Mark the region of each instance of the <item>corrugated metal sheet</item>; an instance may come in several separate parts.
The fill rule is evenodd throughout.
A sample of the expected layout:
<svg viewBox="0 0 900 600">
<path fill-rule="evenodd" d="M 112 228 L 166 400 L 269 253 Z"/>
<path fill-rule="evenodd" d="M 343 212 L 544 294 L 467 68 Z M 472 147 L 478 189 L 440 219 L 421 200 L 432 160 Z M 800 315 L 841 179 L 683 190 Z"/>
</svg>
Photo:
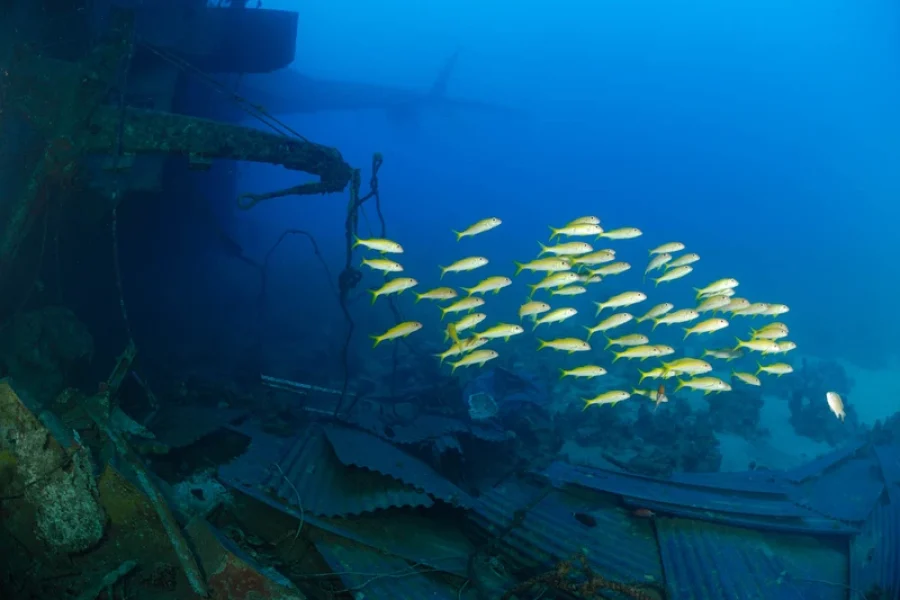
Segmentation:
<svg viewBox="0 0 900 600">
<path fill-rule="evenodd" d="M 883 595 L 872 594 L 871 598 L 900 599 L 900 504 L 884 494 L 872 511 L 863 531 L 852 540 L 850 548 L 850 584 L 853 589 L 864 594 L 879 589 Z"/>
<path fill-rule="evenodd" d="M 788 481 L 797 482 L 801 482 L 811 477 L 817 476 L 821 474 L 838 463 L 854 455 L 869 443 L 865 438 L 859 438 L 848 443 L 844 446 L 824 455 L 796 468 L 788 470 L 783 472 L 784 476 Z"/>
<path fill-rule="evenodd" d="M 669 480 L 675 483 L 699 487 L 724 488 L 736 491 L 769 494 L 787 494 L 791 485 L 784 477 L 781 471 L 761 470 L 740 472 L 673 473 Z"/>
<path fill-rule="evenodd" d="M 796 485 L 790 496 L 794 502 L 821 515 L 840 520 L 857 523 L 865 521 L 884 489 L 884 484 L 880 469 L 873 453 L 866 452 L 852 458 L 848 458 L 836 464 L 820 475 L 808 478 L 802 484 Z"/>
<path fill-rule="evenodd" d="M 428 495 L 385 475 L 373 472 L 347 467 L 338 460 L 320 427 L 314 424 L 305 428 L 292 438 L 278 438 L 262 432 L 255 424 L 245 424 L 231 429 L 249 436 L 253 440 L 247 453 L 218 470 L 221 481 L 239 489 L 254 488 L 279 498 L 289 505 L 296 505 L 298 494 L 305 511 L 313 515 L 328 516 L 355 515 L 395 506 L 431 506 L 434 502 Z"/>
<path fill-rule="evenodd" d="M 744 529 L 685 519 L 656 518 L 656 527 L 664 569 L 668 597 L 680 600 L 845 600 L 847 596 L 846 583 L 846 556 L 835 550 L 822 551 L 818 539 L 780 534 L 765 534 Z M 822 582 L 827 579 L 832 580 L 831 584 Z"/>
<path fill-rule="evenodd" d="M 389 476 L 415 488 L 426 492 L 433 497 L 457 506 L 470 507 L 473 501 L 467 494 L 423 462 L 381 439 L 363 431 L 328 424 L 323 429 L 339 460 L 346 465 L 352 465 Z"/>
<path fill-rule="evenodd" d="M 592 568 L 605 577 L 621 582 L 652 583 L 662 584 L 662 570 L 651 521 L 634 517 L 626 510 L 594 499 L 588 500 L 557 490 L 548 490 L 522 482 L 509 481 L 477 498 L 470 517 L 475 523 L 492 535 L 497 535 L 511 524 L 517 512 L 530 506 L 523 520 L 506 535 L 502 549 L 510 559 L 524 566 L 548 568 L 584 550 Z M 586 526 L 574 517 L 577 512 L 587 513 L 596 520 L 596 527 Z"/>
<path fill-rule="evenodd" d="M 894 444 L 895 445 L 876 446 L 874 450 L 886 485 L 887 491 L 893 503 L 900 504 L 900 445 Z"/>
<path fill-rule="evenodd" d="M 613 472 L 555 462 L 543 474 L 555 486 L 561 488 L 572 484 L 596 491 L 619 495 L 627 505 L 637 508 L 647 508 L 665 514 L 778 531 L 845 533 L 855 532 L 859 528 L 820 515 L 793 502 L 783 493 L 748 492 L 726 488 L 698 487 L 621 472 Z"/>
<path fill-rule="evenodd" d="M 316 542 L 317 549 L 333 571 L 339 575 L 346 588 L 355 592 L 357 598 L 387 599 L 396 600 L 455 600 L 473 597 L 466 594 L 457 595 L 464 581 L 461 577 L 453 586 L 427 573 L 416 573 L 416 571 L 429 571 L 427 567 L 412 567 L 412 563 L 399 557 L 381 553 L 373 549 L 354 545 L 349 542 Z"/>
</svg>

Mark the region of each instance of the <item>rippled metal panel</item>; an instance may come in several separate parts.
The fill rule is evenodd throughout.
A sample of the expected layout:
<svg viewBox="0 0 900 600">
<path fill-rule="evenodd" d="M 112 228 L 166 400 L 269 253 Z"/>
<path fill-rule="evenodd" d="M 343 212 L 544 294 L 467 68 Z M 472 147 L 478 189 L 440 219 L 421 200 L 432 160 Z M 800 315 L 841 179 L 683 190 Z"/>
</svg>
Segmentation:
<svg viewBox="0 0 900 600">
<path fill-rule="evenodd" d="M 465 581 L 461 578 L 451 583 L 435 577 L 433 573 L 417 573 L 417 571 L 432 571 L 427 567 L 412 567 L 413 563 L 398 557 L 343 541 L 316 542 L 317 549 L 333 571 L 338 574 L 346 588 L 358 598 L 401 600 L 454 600 L 471 597 L 464 593 L 460 596 L 458 592 Z"/>
<path fill-rule="evenodd" d="M 297 506 L 298 497 L 305 511 L 317 516 L 337 516 L 356 515 L 391 507 L 429 507 L 434 501 L 426 494 L 383 474 L 345 466 L 339 461 L 319 426 L 312 424 L 291 438 L 280 438 L 261 432 L 257 426 L 245 425 L 233 429 L 251 437 L 252 441 L 247 453 L 219 469 L 219 479 L 238 489 L 252 488 L 280 499 L 290 506 Z"/>
<path fill-rule="evenodd" d="M 876 446 L 874 450 L 885 482 L 887 491 L 893 503 L 900 504 L 900 445 L 894 444 L 895 445 Z"/>
<path fill-rule="evenodd" d="M 847 596 L 847 557 L 836 548 L 822 546 L 820 538 L 781 534 L 765 534 L 747 529 L 678 518 L 657 518 L 655 523 L 664 567 L 667 594 L 670 599 L 686 600 L 845 600 Z"/>
<path fill-rule="evenodd" d="M 900 502 L 884 495 L 874 508 L 862 532 L 852 540 L 850 548 L 850 584 L 853 589 L 872 598 L 900 598 Z M 880 591 L 881 595 L 875 594 L 876 590 Z"/>
<path fill-rule="evenodd" d="M 884 483 L 879 465 L 871 451 L 844 460 L 818 475 L 807 478 L 803 483 L 795 486 L 791 494 L 791 499 L 796 503 L 821 515 L 844 521 L 861 523 L 865 521 L 884 489 Z"/>
<path fill-rule="evenodd" d="M 351 465 L 389 476 L 445 502 L 458 506 L 467 507 L 471 506 L 472 500 L 467 494 L 438 473 L 423 461 L 406 453 L 385 441 L 368 433 L 354 429 L 331 425 L 326 425 L 323 429 L 339 460 L 346 465 Z"/>
<path fill-rule="evenodd" d="M 506 556 L 523 566 L 548 568 L 583 551 L 596 572 L 612 580 L 629 583 L 662 584 L 662 567 L 651 521 L 633 516 L 628 510 L 593 499 L 579 498 L 559 490 L 543 488 L 520 482 L 508 482 L 483 494 L 476 499 L 470 518 L 494 537 L 513 523 L 517 511 L 525 510 L 525 517 L 504 537 L 501 549 Z M 595 526 L 585 525 L 574 516 L 581 512 L 593 518 Z"/>
<path fill-rule="evenodd" d="M 844 446 L 811 461 L 799 467 L 792 469 L 783 472 L 786 479 L 793 482 L 800 482 L 812 477 L 819 475 L 835 465 L 854 455 L 867 445 L 868 441 L 864 438 L 859 438 L 848 443 Z"/>
</svg>

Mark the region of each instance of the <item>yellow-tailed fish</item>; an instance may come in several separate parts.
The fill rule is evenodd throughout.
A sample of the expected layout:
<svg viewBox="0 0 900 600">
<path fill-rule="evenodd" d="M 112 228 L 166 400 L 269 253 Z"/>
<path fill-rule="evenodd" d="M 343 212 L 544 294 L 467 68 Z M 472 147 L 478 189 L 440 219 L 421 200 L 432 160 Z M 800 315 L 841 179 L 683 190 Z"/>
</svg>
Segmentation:
<svg viewBox="0 0 900 600">
<path fill-rule="evenodd" d="M 564 351 L 570 354 L 576 352 L 591 350 L 591 346 L 585 341 L 575 338 L 561 338 L 553 340 L 538 340 L 539 344 L 538 350 L 549 348 Z"/>
<path fill-rule="evenodd" d="M 632 396 L 640 396 L 645 397 L 651 400 L 655 400 L 657 394 L 657 390 L 650 390 L 644 389 L 632 388 L 631 392 Z"/>
<path fill-rule="evenodd" d="M 487 293 L 488 292 L 499 293 L 500 290 L 512 284 L 511 278 L 498 276 L 495 276 L 484 279 L 473 287 L 469 288 L 461 288 L 470 295 Z"/>
<path fill-rule="evenodd" d="M 493 350 L 476 350 L 476 351 L 469 353 L 460 360 L 454 363 L 450 363 L 452 368 L 451 373 L 455 372 L 456 369 L 460 367 L 464 367 L 473 365 L 484 366 L 484 364 L 498 356 L 497 352 Z"/>
<path fill-rule="evenodd" d="M 675 258 L 669 263 L 666 266 L 667 269 L 676 268 L 689 265 L 694 263 L 700 260 L 700 256 L 695 253 L 689 253 Z"/>
<path fill-rule="evenodd" d="M 400 244 L 391 240 L 382 238 L 373 238 L 365 239 L 354 236 L 354 242 L 351 249 L 361 246 L 381 252 L 382 254 L 393 253 L 403 253 L 403 249 Z"/>
<path fill-rule="evenodd" d="M 673 303 L 662 303 L 654 306 L 642 316 L 635 320 L 639 323 L 647 320 L 651 320 L 666 314 L 675 308 Z"/>
<path fill-rule="evenodd" d="M 748 308 L 751 304 L 748 299 L 742 298 L 731 298 L 728 304 L 721 309 L 725 312 L 735 313 L 735 311 L 739 311 Z"/>
<path fill-rule="evenodd" d="M 732 289 L 738 287 L 739 283 L 736 279 L 730 278 L 725 278 L 716 281 L 702 288 L 694 288 L 697 293 L 696 298 L 697 300 L 705 294 L 715 295 L 728 289 Z"/>
<path fill-rule="evenodd" d="M 724 296 L 730 298 L 736 294 L 736 290 L 732 288 L 727 289 L 711 293 L 707 293 L 701 294 L 698 300 L 702 301 L 714 296 Z"/>
<path fill-rule="evenodd" d="M 703 298 L 699 305 L 697 306 L 696 310 L 701 313 L 708 312 L 714 312 L 724 308 L 730 304 L 731 300 L 728 296 L 722 295 L 716 295 Z"/>
<path fill-rule="evenodd" d="M 690 389 L 703 391 L 705 395 L 712 393 L 716 393 L 728 391 L 732 389 L 730 385 L 720 379 L 713 377 L 698 377 L 686 380 L 679 380 L 679 383 L 675 390 L 676 392 L 686 387 Z"/>
<path fill-rule="evenodd" d="M 691 273 L 694 268 L 690 266 L 682 266 L 666 270 L 661 276 L 653 279 L 655 286 L 657 286 L 661 283 L 670 282 L 684 277 Z"/>
<path fill-rule="evenodd" d="M 386 272 L 401 272 L 405 269 L 397 262 L 385 259 L 364 259 L 361 264 L 375 270 Z"/>
<path fill-rule="evenodd" d="M 616 313 L 605 319 L 595 326 L 593 327 L 584 326 L 589 332 L 587 337 L 588 341 L 594 333 L 608 331 L 627 323 L 635 318 L 629 313 Z"/>
<path fill-rule="evenodd" d="M 682 358 L 667 362 L 662 362 L 663 375 L 676 374 L 682 374 L 695 375 L 704 374 L 712 371 L 712 366 L 707 362 L 700 359 L 690 358 Z"/>
<path fill-rule="evenodd" d="M 494 339 L 501 338 L 507 341 L 513 336 L 523 333 L 524 329 L 519 325 L 502 323 L 493 326 L 482 332 L 475 334 L 479 337 L 490 339 Z"/>
<path fill-rule="evenodd" d="M 558 236 L 563 235 L 574 237 L 581 236 L 595 236 L 600 234 L 604 231 L 599 225 L 587 223 L 576 223 L 572 224 L 569 224 L 561 228 L 550 227 L 552 233 L 550 237 L 551 241 Z"/>
<path fill-rule="evenodd" d="M 485 338 L 470 337 L 454 343 L 449 349 L 442 353 L 434 355 L 440 359 L 440 364 L 442 364 L 446 358 L 459 355 L 468 352 L 473 351 L 489 342 L 489 340 Z"/>
<path fill-rule="evenodd" d="M 527 263 L 514 262 L 517 268 L 516 275 L 518 275 L 524 270 L 539 272 L 558 272 L 571 270 L 571 264 L 567 261 L 563 259 L 553 257 L 551 258 L 536 259 Z"/>
<path fill-rule="evenodd" d="M 776 363 L 768 365 L 763 365 L 758 362 L 758 369 L 756 373 L 757 377 L 761 373 L 765 372 L 766 373 L 775 375 L 779 377 L 783 375 L 793 373 L 794 371 L 793 367 L 786 363 Z"/>
<path fill-rule="evenodd" d="M 637 359 L 644 360 L 648 358 L 657 357 L 661 355 L 660 349 L 655 346 L 644 345 L 626 348 L 625 350 L 618 352 L 614 352 L 614 357 L 613 362 L 615 362 L 621 358 L 630 359 Z"/>
<path fill-rule="evenodd" d="M 599 315 L 605 308 L 618 308 L 637 304 L 644 301 L 648 297 L 644 293 L 636 291 L 629 291 L 614 296 L 603 302 L 594 302 L 597 307 L 596 315 Z"/>
<path fill-rule="evenodd" d="M 374 341 L 373 347 L 377 347 L 382 341 L 388 341 L 407 336 L 423 328 L 422 323 L 413 321 L 407 321 L 394 326 L 389 329 L 381 335 L 374 335 L 370 336 Z"/>
<path fill-rule="evenodd" d="M 486 232 L 495 228 L 502 224 L 502 222 L 499 218 L 493 217 L 481 220 L 462 231 L 452 231 L 457 237 L 457 241 L 459 241 L 463 238 L 477 235 Z"/>
<path fill-rule="evenodd" d="M 779 352 L 778 342 L 771 340 L 752 339 L 747 341 L 743 341 L 736 337 L 737 344 L 733 349 L 746 348 L 764 354 L 775 353 Z"/>
<path fill-rule="evenodd" d="M 697 334 L 712 333 L 723 329 L 729 326 L 729 324 L 727 320 L 720 318 L 712 318 L 701 322 L 691 327 L 685 328 L 685 335 L 683 339 L 687 339 L 691 334 Z"/>
<path fill-rule="evenodd" d="M 845 419 L 846 414 L 842 398 L 837 392 L 826 392 L 826 400 L 829 408 L 837 418 L 843 422 Z"/>
<path fill-rule="evenodd" d="M 639 382 L 639 386 L 645 378 L 655 379 L 663 379 L 672 378 L 678 375 L 674 372 L 668 372 L 662 367 L 657 367 L 646 371 L 638 370 L 640 375 Z"/>
<path fill-rule="evenodd" d="M 571 296 L 583 294 L 587 292 L 587 289 L 581 286 L 573 285 L 568 285 L 568 286 L 556 289 L 551 291 L 551 295 Z"/>
<path fill-rule="evenodd" d="M 660 325 L 669 325 L 689 322 L 698 318 L 699 318 L 699 314 L 696 310 L 690 309 L 682 309 L 666 314 L 654 319 L 653 331 Z"/>
<path fill-rule="evenodd" d="M 661 268 L 668 262 L 672 260 L 672 255 L 667 253 L 666 253 L 656 255 L 650 260 L 646 269 L 644 275 L 646 275 L 653 271 Z"/>
<path fill-rule="evenodd" d="M 615 240 L 633 239 L 642 235 L 641 229 L 633 227 L 624 227 L 616 229 L 605 231 L 599 236 L 602 237 Z"/>
<path fill-rule="evenodd" d="M 584 216 L 575 219 L 569 222 L 566 226 L 571 226 L 581 224 L 601 225 L 601 221 L 598 217 L 594 216 Z"/>
<path fill-rule="evenodd" d="M 716 349 L 706 350 L 703 352 L 703 356 L 712 356 L 712 357 L 728 361 L 743 357 L 743 351 L 727 348 L 723 348 L 721 349 Z"/>
<path fill-rule="evenodd" d="M 649 343 L 649 340 L 647 336 L 642 334 L 630 334 L 616 338 L 611 338 L 606 335 L 607 343 L 604 349 L 608 349 L 614 346 L 629 347 L 645 345 Z"/>
<path fill-rule="evenodd" d="M 673 347 L 666 345 L 657 344 L 655 345 L 650 345 L 649 347 L 653 348 L 659 353 L 656 355 L 660 357 L 672 355 L 675 351 Z"/>
<path fill-rule="evenodd" d="M 459 333 L 473 328 L 478 325 L 486 319 L 487 315 L 483 313 L 472 313 L 467 315 L 452 325 L 457 333 Z"/>
<path fill-rule="evenodd" d="M 520 319 L 529 316 L 535 317 L 540 314 L 549 311 L 551 307 L 546 302 L 530 301 L 522 305 L 519 310 L 519 315 Z"/>
<path fill-rule="evenodd" d="M 565 369 L 560 369 L 561 373 L 560 378 L 568 377 L 583 378 L 592 378 L 605 375 L 607 372 L 605 368 L 593 365 L 586 365 L 567 370 Z"/>
<path fill-rule="evenodd" d="M 767 309 L 761 314 L 767 316 L 776 316 L 787 313 L 790 310 L 788 306 L 784 304 L 769 304 Z"/>
<path fill-rule="evenodd" d="M 423 299 L 428 300 L 446 300 L 455 298 L 459 295 L 456 291 L 448 287 L 439 287 L 423 293 L 416 293 L 416 303 Z"/>
<path fill-rule="evenodd" d="M 482 297 L 469 296 L 456 301 L 449 306 L 440 308 L 442 315 L 442 319 L 448 314 L 466 311 L 470 311 L 486 303 Z"/>
<path fill-rule="evenodd" d="M 450 323 L 452 324 L 448 324 L 446 331 L 446 337 L 452 338 L 453 343 L 460 346 L 460 339 L 458 335 L 458 332 L 456 328 L 456 324 Z"/>
<path fill-rule="evenodd" d="M 473 256 L 465 258 L 459 260 L 446 267 L 440 266 L 442 279 L 447 272 L 462 272 L 471 271 L 484 266 L 489 262 L 487 258 L 479 256 Z"/>
<path fill-rule="evenodd" d="M 732 376 L 738 379 L 744 383 L 748 385 L 756 386 L 760 386 L 761 383 L 758 377 L 752 374 L 744 372 L 732 371 Z"/>
<path fill-rule="evenodd" d="M 577 310 L 573 308 L 561 308 L 548 313 L 539 319 L 536 320 L 533 327 L 534 331 L 540 324 L 561 322 L 576 315 L 577 314 Z"/>
<path fill-rule="evenodd" d="M 777 340 L 789 336 L 789 331 L 787 326 L 782 323 L 774 323 L 759 329 L 751 329 L 751 337 L 759 339 L 764 339 Z"/>
<path fill-rule="evenodd" d="M 776 353 L 785 353 L 796 348 L 796 343 L 792 341 L 777 341 L 778 349 Z"/>
<path fill-rule="evenodd" d="M 611 261 L 615 260 L 615 251 L 608 249 L 604 249 L 573 257 L 569 259 L 570 264 L 574 265 L 582 265 L 589 266 L 611 262 Z"/>
<path fill-rule="evenodd" d="M 559 272 L 555 273 L 552 273 L 539 282 L 528 286 L 530 290 L 530 295 L 533 295 L 537 290 L 562 287 L 578 281 L 578 275 L 573 272 Z"/>
<path fill-rule="evenodd" d="M 593 405 L 602 405 L 609 404 L 613 406 L 619 402 L 626 400 L 631 397 L 631 393 L 621 390 L 614 390 L 602 393 L 591 399 L 582 399 L 585 403 L 584 410 Z"/>
<path fill-rule="evenodd" d="M 372 294 L 372 304 L 374 304 L 379 296 L 400 293 L 407 289 L 414 287 L 418 283 L 415 279 L 409 278 L 396 278 L 385 282 L 380 288 L 368 291 Z"/>
<path fill-rule="evenodd" d="M 680 242 L 670 242 L 661 245 L 649 251 L 650 255 L 670 254 L 674 252 L 678 252 L 685 249 L 685 245 Z"/>
<path fill-rule="evenodd" d="M 570 256 L 588 253 L 593 251 L 593 248 L 588 244 L 584 242 L 570 242 L 559 244 L 555 246 L 547 246 L 539 242 L 541 250 L 539 257 L 545 254 L 552 254 L 558 256 Z"/>
<path fill-rule="evenodd" d="M 765 303 L 753 303 L 744 309 L 731 311 L 733 316 L 749 316 L 754 317 L 763 314 L 769 307 L 769 305 Z"/>
<path fill-rule="evenodd" d="M 621 260 L 620 262 L 611 263 L 590 271 L 591 275 L 599 275 L 603 277 L 606 277 L 623 273 L 631 268 L 630 264 Z"/>
<path fill-rule="evenodd" d="M 585 275 L 579 275 L 578 281 L 585 284 L 598 283 L 603 280 L 601 276 L 593 274 L 589 274 Z"/>
</svg>

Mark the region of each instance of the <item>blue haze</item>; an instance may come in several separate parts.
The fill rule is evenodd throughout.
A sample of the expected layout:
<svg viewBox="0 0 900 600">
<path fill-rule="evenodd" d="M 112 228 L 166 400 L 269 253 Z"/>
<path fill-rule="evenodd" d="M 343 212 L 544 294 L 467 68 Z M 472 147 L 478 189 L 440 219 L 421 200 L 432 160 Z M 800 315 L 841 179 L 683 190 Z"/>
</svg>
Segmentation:
<svg viewBox="0 0 900 600">
<path fill-rule="evenodd" d="M 634 282 L 650 246 L 677 239 L 702 256 L 693 275 L 649 300 L 687 303 L 689 287 L 731 275 L 741 281 L 740 294 L 754 301 L 787 302 L 793 311 L 785 317 L 803 354 L 840 357 L 863 365 L 887 362 L 897 352 L 898 198 L 900 194 L 900 8 L 886 1 L 823 0 L 674 2 L 421 0 L 282 2 L 263 6 L 301 11 L 296 68 L 310 75 L 427 90 L 446 57 L 459 47 L 462 53 L 450 83 L 449 95 L 506 105 L 524 111 L 525 118 L 508 118 L 466 113 L 422 115 L 416 126 L 398 126 L 379 111 L 319 113 L 285 119 L 307 138 L 338 147 L 350 163 L 362 167 L 366 182 L 372 151 L 386 155 L 380 181 L 389 236 L 405 245 L 404 266 L 426 289 L 437 283 L 437 267 L 469 253 L 485 254 L 494 264 L 487 275 L 513 273 L 512 261 L 531 259 L 553 226 L 590 213 L 600 216 L 605 227 L 638 226 L 645 237 L 615 245 L 635 267 L 627 281 Z M 236 211 L 228 227 L 253 255 L 261 256 L 285 226 L 306 228 L 316 235 L 336 275 L 341 265 L 346 196 L 274 200 L 249 212 Z M 270 291 L 273 325 L 285 337 L 314 334 L 322 319 L 335 319 L 328 336 L 341 331 L 340 317 L 317 264 L 303 242 L 288 243 L 274 260 Z M 278 169 L 242 166 L 241 191 L 265 191 L 297 183 L 296 175 Z M 384 304 L 369 309 L 367 300 L 354 305 L 360 338 L 393 324 Z M 481 238 L 458 245 L 450 232 L 487 216 L 502 217 L 503 227 Z M 509 319 L 523 296 L 510 290 L 500 296 Z M 405 298 L 401 305 L 410 317 L 423 318 Z M 378 224 L 371 206 L 367 208 L 368 222 Z M 367 276 L 366 288 L 379 283 Z"/>
</svg>

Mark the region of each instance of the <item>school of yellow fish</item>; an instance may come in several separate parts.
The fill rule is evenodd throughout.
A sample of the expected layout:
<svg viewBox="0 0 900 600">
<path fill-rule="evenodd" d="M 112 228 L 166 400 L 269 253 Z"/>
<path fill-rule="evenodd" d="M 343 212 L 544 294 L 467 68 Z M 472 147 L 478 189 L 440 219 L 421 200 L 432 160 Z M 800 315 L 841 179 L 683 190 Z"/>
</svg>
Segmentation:
<svg viewBox="0 0 900 600">
<path fill-rule="evenodd" d="M 674 347 L 651 343 L 650 336 L 661 326 L 684 325 L 684 338 L 708 335 L 735 325 L 744 317 L 767 317 L 775 319 L 790 310 L 786 305 L 754 301 L 737 296 L 738 280 L 725 277 L 695 289 L 696 306 L 677 309 L 671 302 L 658 303 L 638 317 L 629 312 L 648 300 L 646 292 L 629 290 L 596 302 L 595 326 L 586 326 L 584 339 L 572 337 L 538 339 L 538 350 L 549 349 L 570 353 L 590 351 L 593 335 L 602 334 L 606 341 L 604 350 L 611 350 L 612 361 L 657 359 L 659 364 L 640 372 L 639 386 L 647 379 L 662 380 L 656 389 L 611 390 L 584 400 L 585 406 L 612 405 L 639 395 L 659 404 L 667 401 L 666 380 L 675 378 L 674 392 L 685 388 L 709 394 L 732 390 L 731 384 L 709 374 L 714 368 L 706 358 L 729 362 L 742 356 L 744 350 L 760 355 L 757 372 L 732 371 L 732 378 L 742 385 L 761 386 L 761 374 L 780 376 L 794 372 L 790 364 L 771 359 L 797 348 L 795 343 L 786 339 L 790 329 L 777 320 L 749 330 L 745 340 L 738 337 L 733 347 L 704 350 L 702 357 L 676 357 Z M 532 332 L 544 332 L 551 338 L 553 326 L 579 314 L 575 308 L 563 306 L 566 297 L 588 293 L 588 287 L 632 269 L 629 263 L 616 260 L 615 248 L 596 249 L 583 238 L 616 242 L 642 237 L 641 230 L 628 226 L 605 231 L 596 216 L 582 216 L 561 227 L 551 227 L 550 240 L 533 260 L 516 264 L 516 278 L 527 272 L 543 276 L 529 287 L 531 293 L 519 310 L 520 321 L 530 320 Z M 488 276 L 472 287 L 462 287 L 463 297 L 454 287 L 440 287 L 416 294 L 417 299 L 445 303 L 440 309 L 442 316 L 459 319 L 448 325 L 444 336 L 452 345 L 437 356 L 441 363 L 454 356 L 459 358 L 450 364 L 452 373 L 461 367 L 482 366 L 500 355 L 497 350 L 482 347 L 497 339 L 507 340 L 526 331 L 520 323 L 497 323 L 484 327 L 487 315 L 481 311 L 488 293 L 496 294 L 513 283 L 511 277 Z M 689 276 L 701 256 L 685 251 L 685 244 L 674 241 L 651 248 L 643 277 L 653 276 L 654 289 Z M 354 244 L 378 253 L 380 257 L 364 259 L 361 265 L 388 275 L 403 272 L 402 265 L 383 256 L 404 253 L 401 245 L 391 239 L 356 239 Z M 379 297 L 400 293 L 419 284 L 413 277 L 395 276 L 371 292 L 373 304 Z M 484 256 L 467 256 L 441 268 L 441 279 L 450 274 L 475 271 L 491 264 Z M 374 345 L 408 336 L 424 327 L 419 321 L 401 322 L 380 335 L 373 335 Z M 454 233 L 458 241 L 494 230 L 503 222 L 492 216 Z M 608 373 L 602 365 L 588 364 L 562 371 L 561 377 L 596 378 Z M 829 409 L 843 422 L 845 414 L 842 398 L 832 391 L 825 396 Z M 615 331 L 629 323 L 636 324 L 652 322 L 649 334 L 633 333 L 612 337 Z M 547 301 L 534 299 L 538 293 L 549 295 Z M 608 308 L 613 314 L 599 319 Z"/>
</svg>

